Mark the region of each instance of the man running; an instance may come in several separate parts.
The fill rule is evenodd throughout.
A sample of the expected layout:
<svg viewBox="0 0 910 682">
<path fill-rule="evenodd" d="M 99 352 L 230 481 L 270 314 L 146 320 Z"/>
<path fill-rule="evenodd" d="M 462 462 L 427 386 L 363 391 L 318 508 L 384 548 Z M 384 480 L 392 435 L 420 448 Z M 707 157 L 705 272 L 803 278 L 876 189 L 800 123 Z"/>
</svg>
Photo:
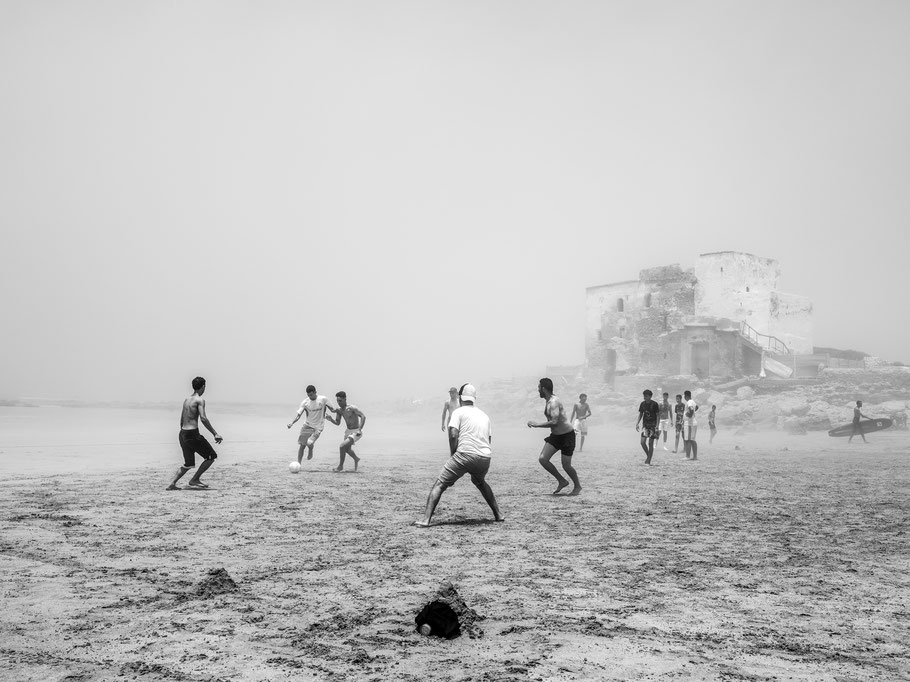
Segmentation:
<svg viewBox="0 0 910 682">
<path fill-rule="evenodd" d="M 674 454 L 678 453 L 679 443 L 683 428 L 685 405 L 682 401 L 683 396 L 678 393 L 675 397 L 676 402 L 674 406 L 675 424 L 675 444 L 673 452 Z"/>
<path fill-rule="evenodd" d="M 872 419 L 861 412 L 862 404 L 862 400 L 857 400 L 856 405 L 853 410 L 852 432 L 848 439 L 848 443 L 852 442 L 852 438 L 856 435 L 860 435 L 862 438 L 864 443 L 868 443 L 863 432 L 860 420 L 863 419 Z"/>
<path fill-rule="evenodd" d="M 307 460 L 312 459 L 314 444 L 321 434 L 325 425 L 325 413 L 327 409 L 336 410 L 328 405 L 326 396 L 318 395 L 313 385 L 308 385 L 306 389 L 307 399 L 302 401 L 293 421 L 286 426 L 289 430 L 306 412 L 306 418 L 299 435 L 298 463 L 302 463 L 305 447 L 308 451 Z"/>
<path fill-rule="evenodd" d="M 206 380 L 201 377 L 196 377 L 192 381 L 193 394 L 184 401 L 181 413 L 180 423 L 179 442 L 184 458 L 184 464 L 178 471 L 167 490 L 181 490 L 176 484 L 179 479 L 195 466 L 195 454 L 199 453 L 203 460 L 196 473 L 189 481 L 188 486 L 197 489 L 204 489 L 210 487 L 200 480 L 201 475 L 213 464 L 217 456 L 212 446 L 200 432 L 198 426 L 200 420 L 210 433 L 214 436 L 217 445 L 224 439 L 215 431 L 205 412 L 205 401 L 202 397 L 206 388 Z"/>
<path fill-rule="evenodd" d="M 576 437 L 580 437 L 578 452 L 582 452 L 585 438 L 588 430 L 586 420 L 591 414 L 590 406 L 586 403 L 587 395 L 583 392 L 579 397 L 579 402 L 574 405 L 571 417 L 570 417 Z"/>
<path fill-rule="evenodd" d="M 343 470 L 346 454 L 354 460 L 354 471 L 357 471 L 360 459 L 353 451 L 353 444 L 359 441 L 362 436 L 362 430 L 365 425 L 366 417 L 360 409 L 353 405 L 348 405 L 346 391 L 340 391 L 335 394 L 338 404 L 338 410 L 331 410 L 336 413 L 337 417 L 325 416 L 329 421 L 338 426 L 343 417 L 346 427 L 343 439 L 339 447 L 339 466 L 332 471 L 339 472 Z"/>
<path fill-rule="evenodd" d="M 685 407 L 683 430 L 684 448 L 687 459 L 693 460 L 697 460 L 697 444 L 696 440 L 697 422 L 696 413 L 698 409 L 698 405 L 692 398 L 690 390 L 684 391 Z"/>
<path fill-rule="evenodd" d="M 572 465 L 572 457 L 575 447 L 575 433 L 571 426 L 566 419 L 565 409 L 560 399 L 553 395 L 553 384 L 550 378 L 541 378 L 538 387 L 539 396 L 546 401 L 544 412 L 547 421 L 538 423 L 531 421 L 526 422 L 529 428 L 549 428 L 552 432 L 545 440 L 545 444 L 539 456 L 539 463 L 552 475 L 557 479 L 558 485 L 552 494 L 557 495 L 564 488 L 568 486 L 568 482 L 558 471 L 550 460 L 557 451 L 561 451 L 561 463 L 564 470 L 569 476 L 573 484 L 573 488 L 569 495 L 577 495 L 582 491 L 576 471 Z"/>
<path fill-rule="evenodd" d="M 644 463 L 650 466 L 654 448 L 654 443 L 658 436 L 658 419 L 660 408 L 659 404 L 651 398 L 653 394 L 649 388 L 642 392 L 644 400 L 640 403 L 638 420 L 636 422 L 635 429 L 637 433 L 641 424 L 641 446 L 645 454 L 646 458 Z"/>
<path fill-rule="evenodd" d="M 419 527 L 428 527 L 443 492 L 465 474 L 469 472 L 473 484 L 478 488 L 493 513 L 496 522 L 504 521 L 493 492 L 485 478 L 490 467 L 492 452 L 491 447 L 492 435 L 490 418 L 475 405 L 476 391 L 473 385 L 465 384 L 456 393 L 459 397 L 460 407 L 453 412 L 449 424 L 449 443 L 451 456 L 440 473 L 427 499 L 424 518 L 412 524 Z"/>
<path fill-rule="evenodd" d="M 449 398 L 444 404 L 442 413 L 441 424 L 441 430 L 445 432 L 452 415 L 460 406 L 457 388 L 451 387 L 449 390 Z"/>
<path fill-rule="evenodd" d="M 659 413 L 658 436 L 662 432 L 664 442 L 663 449 L 664 451 L 668 451 L 667 441 L 669 429 L 672 423 L 671 414 L 672 407 L 668 400 L 669 394 L 665 391 L 662 396 L 662 401 L 659 405 Z"/>
</svg>

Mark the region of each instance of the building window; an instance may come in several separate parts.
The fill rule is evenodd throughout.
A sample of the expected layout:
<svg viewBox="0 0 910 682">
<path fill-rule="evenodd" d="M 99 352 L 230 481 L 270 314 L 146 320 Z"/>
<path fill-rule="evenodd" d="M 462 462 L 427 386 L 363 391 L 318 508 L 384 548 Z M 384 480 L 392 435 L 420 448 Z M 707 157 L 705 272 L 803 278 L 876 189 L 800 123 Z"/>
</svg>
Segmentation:
<svg viewBox="0 0 910 682">
<path fill-rule="evenodd" d="M 650 292 L 645 294 L 644 303 L 645 308 L 650 308 L 652 303 L 652 295 Z"/>
<path fill-rule="evenodd" d="M 750 290 L 749 286 L 746 286 L 745 290 L 747 291 L 745 292 L 749 292 Z"/>
<path fill-rule="evenodd" d="M 598 330 L 597 335 L 599 341 L 601 341 L 603 340 L 602 331 L 600 330 Z"/>
<path fill-rule="evenodd" d="M 617 299 L 617 311 L 619 312 L 623 312 L 624 310 L 624 304 L 623 297 L 622 299 L 621 297 Z"/>
<path fill-rule="evenodd" d="M 620 327 L 619 330 L 619 335 L 621 339 L 624 339 L 625 337 L 625 327 Z"/>
</svg>

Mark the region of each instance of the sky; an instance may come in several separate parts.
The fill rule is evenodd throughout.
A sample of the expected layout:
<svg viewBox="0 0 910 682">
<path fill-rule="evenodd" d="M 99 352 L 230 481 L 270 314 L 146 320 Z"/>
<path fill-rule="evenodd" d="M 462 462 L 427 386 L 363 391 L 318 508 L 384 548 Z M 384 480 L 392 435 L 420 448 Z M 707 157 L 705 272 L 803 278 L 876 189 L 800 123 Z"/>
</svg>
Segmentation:
<svg viewBox="0 0 910 682">
<path fill-rule="evenodd" d="M 444 396 L 449 385 L 540 374 L 548 365 L 583 363 L 585 287 L 636 278 L 642 268 L 675 263 L 692 268 L 700 252 L 743 251 L 779 260 L 782 290 L 813 299 L 815 343 L 910 362 L 906 271 L 910 249 L 910 3 L 902 1 L 515 2 L 167 2 L 0 0 L 0 398 L 167 401 L 188 395 L 192 376 L 206 376 L 210 400 L 298 403 L 308 382 L 327 395 L 344 388 L 353 401 Z"/>
</svg>

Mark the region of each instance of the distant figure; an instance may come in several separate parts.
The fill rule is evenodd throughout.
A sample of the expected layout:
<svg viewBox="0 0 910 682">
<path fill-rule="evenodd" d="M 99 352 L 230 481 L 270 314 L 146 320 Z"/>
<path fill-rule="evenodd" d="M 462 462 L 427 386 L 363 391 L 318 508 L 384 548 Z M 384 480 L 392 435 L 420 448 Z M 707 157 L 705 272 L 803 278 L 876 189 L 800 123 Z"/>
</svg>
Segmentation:
<svg viewBox="0 0 910 682">
<path fill-rule="evenodd" d="M 638 420 L 636 422 L 635 429 L 637 433 L 641 424 L 641 445 L 646 457 L 644 464 L 651 465 L 655 441 L 658 437 L 658 420 L 660 411 L 660 407 L 658 403 L 652 399 L 652 391 L 648 389 L 642 392 L 644 400 L 640 403 Z"/>
<path fill-rule="evenodd" d="M 193 394 L 183 402 L 180 421 L 179 443 L 183 453 L 184 463 L 166 490 L 181 490 L 176 484 L 185 473 L 195 466 L 195 454 L 199 453 L 204 460 L 188 483 L 191 488 L 204 489 L 210 487 L 200 480 L 201 475 L 213 464 L 217 456 L 212 446 L 200 432 L 198 426 L 200 420 L 213 436 L 217 444 L 221 443 L 223 439 L 216 431 L 207 417 L 205 410 L 205 401 L 202 397 L 206 388 L 206 380 L 202 377 L 197 377 L 192 380 Z"/>
<path fill-rule="evenodd" d="M 496 522 L 504 521 L 493 492 L 485 478 L 490 467 L 492 452 L 491 446 L 492 438 L 491 421 L 485 413 L 475 406 L 476 391 L 473 385 L 465 383 L 457 393 L 460 405 L 452 414 L 449 424 L 449 444 L 451 456 L 442 469 L 427 499 L 424 518 L 413 523 L 419 527 L 428 527 L 443 492 L 465 474 L 469 473 L 474 484 L 480 491 L 493 513 Z"/>
<path fill-rule="evenodd" d="M 588 430 L 586 420 L 592 413 L 590 407 L 587 403 L 587 395 L 583 392 L 579 397 L 579 402 L 574 405 L 571 417 L 570 417 L 576 437 L 580 437 L 578 452 L 582 452 L 585 438 Z"/>
<path fill-rule="evenodd" d="M 712 405 L 711 410 L 708 416 L 708 422 L 710 433 L 709 444 L 713 443 L 713 440 L 716 435 L 717 431 L 715 422 L 716 414 L 716 405 Z"/>
<path fill-rule="evenodd" d="M 686 458 L 690 460 L 697 460 L 697 444 L 696 440 L 697 422 L 696 413 L 699 408 L 696 402 L 692 399 L 690 390 L 684 391 L 685 409 L 683 427 L 683 435 Z"/>
<path fill-rule="evenodd" d="M 307 399 L 302 401 L 293 421 L 286 426 L 289 430 L 306 412 L 306 418 L 299 435 L 298 463 L 302 463 L 304 448 L 308 450 L 307 460 L 312 459 L 315 441 L 320 437 L 325 425 L 325 414 L 327 409 L 336 410 L 328 405 L 326 396 L 318 395 L 313 385 L 308 385 L 306 389 Z"/>
<path fill-rule="evenodd" d="M 343 439 L 339 447 L 339 466 L 332 471 L 339 472 L 343 471 L 345 458 L 348 454 L 354 461 L 355 466 L 354 470 L 357 471 L 360 459 L 353 450 L 353 444 L 359 441 L 362 436 L 362 430 L 365 425 L 366 417 L 360 409 L 353 405 L 348 405 L 346 391 L 340 391 L 335 394 L 338 404 L 338 410 L 331 410 L 336 413 L 336 418 L 326 415 L 329 421 L 336 425 L 340 424 L 342 418 L 344 418 L 346 428 Z"/>
<path fill-rule="evenodd" d="M 851 434 L 848 439 L 848 443 L 852 442 L 852 438 L 856 435 L 860 435 L 865 443 L 869 442 L 865 438 L 861 425 L 861 419 L 869 419 L 871 418 L 861 413 L 862 401 L 857 400 L 856 405 L 853 409 L 853 419 L 852 423 L 853 429 Z"/>
<path fill-rule="evenodd" d="M 683 430 L 684 415 L 685 409 L 685 405 L 682 401 L 683 396 L 679 394 L 675 395 L 676 402 L 674 406 L 675 422 L 675 446 L 673 452 L 674 454 L 678 453 L 679 443 Z"/>
<path fill-rule="evenodd" d="M 449 398 L 444 404 L 442 413 L 441 424 L 441 430 L 446 431 L 448 423 L 452 415 L 460 406 L 457 388 L 451 387 L 449 390 Z"/>
<path fill-rule="evenodd" d="M 572 457 L 575 447 L 575 432 L 567 421 L 564 407 L 560 399 L 553 395 L 553 384 L 550 378 L 541 378 L 538 387 L 539 396 L 546 401 L 544 412 L 547 421 L 539 423 L 528 421 L 526 425 L 530 428 L 550 428 L 551 434 L 545 440 L 545 444 L 539 456 L 539 463 L 552 475 L 557 479 L 558 485 L 552 494 L 556 495 L 569 484 L 567 480 L 561 475 L 550 460 L 557 451 L 561 451 L 561 462 L 563 470 L 568 474 L 573 484 L 573 489 L 568 495 L 578 495 L 581 491 L 581 486 L 576 472 L 572 465 Z"/>
<path fill-rule="evenodd" d="M 664 442 L 663 447 L 663 451 L 668 451 L 667 441 L 669 429 L 672 423 L 671 413 L 672 407 L 668 401 L 669 394 L 665 391 L 662 395 L 662 401 L 659 405 L 659 422 L 658 426 L 659 436 L 662 432 Z"/>
</svg>

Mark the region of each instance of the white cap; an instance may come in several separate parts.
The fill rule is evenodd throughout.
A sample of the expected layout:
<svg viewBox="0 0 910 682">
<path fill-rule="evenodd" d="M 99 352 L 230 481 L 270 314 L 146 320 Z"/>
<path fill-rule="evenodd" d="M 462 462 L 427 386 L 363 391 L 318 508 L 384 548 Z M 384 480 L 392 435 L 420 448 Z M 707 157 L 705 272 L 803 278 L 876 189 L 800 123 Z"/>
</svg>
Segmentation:
<svg viewBox="0 0 910 682">
<path fill-rule="evenodd" d="M 476 389 L 472 384 L 468 383 L 461 387 L 459 394 L 460 399 L 465 402 L 469 402 L 474 403 L 476 396 Z"/>
</svg>

